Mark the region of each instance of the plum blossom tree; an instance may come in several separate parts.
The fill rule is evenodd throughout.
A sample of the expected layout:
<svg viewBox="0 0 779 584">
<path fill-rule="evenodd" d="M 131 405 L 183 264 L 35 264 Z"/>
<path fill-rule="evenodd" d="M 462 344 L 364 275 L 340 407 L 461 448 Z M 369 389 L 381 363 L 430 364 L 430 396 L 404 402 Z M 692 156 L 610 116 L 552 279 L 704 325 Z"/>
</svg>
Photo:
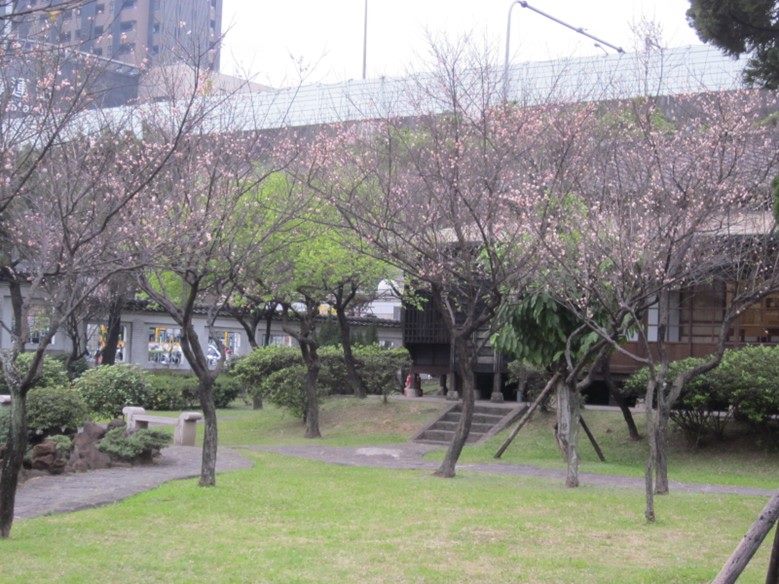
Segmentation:
<svg viewBox="0 0 779 584">
<path fill-rule="evenodd" d="M 0 272 L 11 293 L 12 317 L 0 324 L 11 340 L 10 348 L 0 351 L 0 359 L 11 397 L 11 428 L 0 475 L 0 537 L 8 537 L 12 526 L 16 488 L 27 439 L 26 396 L 38 374 L 43 355 L 56 333 L 112 275 L 139 265 L 130 245 L 135 235 L 122 213 L 152 184 L 171 159 L 183 137 L 190 132 L 210 106 L 199 98 L 195 91 L 175 104 L 149 104 L 142 107 L 99 109 L 101 95 L 110 89 L 101 74 L 103 63 L 89 56 L 60 47 L 26 53 L 21 63 L 18 58 L 21 47 L 11 41 L 0 53 L 10 64 L 3 76 L 22 69 L 29 74 L 29 93 L 4 93 L 0 102 L 0 158 Z M 19 370 L 16 357 L 25 350 L 34 351 L 29 369 Z M 37 335 L 32 336 L 30 322 L 36 320 Z M 75 73 L 65 76 L 66 69 Z"/>
<path fill-rule="evenodd" d="M 546 102 L 522 108 L 502 101 L 500 69 L 467 46 L 434 46 L 434 74 L 410 78 L 402 94 L 413 112 L 409 117 L 377 112 L 373 121 L 322 130 L 307 168 L 297 170 L 297 176 L 333 204 L 341 212 L 343 224 L 373 248 L 372 253 L 403 272 L 409 286 L 425 293 L 443 317 L 454 349 L 457 374 L 462 381 L 463 415 L 437 475 L 451 478 L 472 422 L 475 395 L 474 366 L 480 342 L 474 341 L 476 331 L 489 327 L 507 289 L 520 293 L 535 276 L 537 242 L 535 234 L 543 232 L 549 195 L 568 191 L 572 169 L 581 163 L 571 145 L 578 139 L 577 129 L 589 114 L 589 107 L 559 107 Z"/>
<path fill-rule="evenodd" d="M 770 179 L 777 170 L 776 128 L 765 122 L 766 112 L 775 109 L 775 95 L 738 91 L 657 99 L 639 99 L 616 106 L 591 127 L 589 146 L 590 172 L 582 174 L 574 190 L 582 204 L 569 207 L 567 228 L 559 225 L 554 237 L 545 239 L 545 249 L 561 271 L 553 286 L 561 302 L 618 351 L 651 368 L 645 398 L 649 452 L 646 470 L 646 518 L 651 521 L 655 518 L 653 494 L 668 492 L 666 439 L 670 410 L 686 382 L 716 366 L 722 357 L 731 323 L 744 309 L 779 286 L 774 222 L 771 213 Z M 700 365 L 680 374 L 667 384 L 672 297 L 679 289 L 725 281 L 734 286 L 725 301 L 714 353 Z M 619 342 L 623 337 L 635 337 L 637 350 Z M 656 325 L 647 327 L 647 316 L 651 310 Z"/>
<path fill-rule="evenodd" d="M 168 313 L 180 327 L 182 352 L 199 381 L 198 392 L 205 423 L 200 486 L 214 486 L 217 451 L 217 423 L 213 392 L 214 381 L 223 368 L 225 353 L 214 327 L 217 317 L 250 274 L 249 266 L 261 264 L 283 245 L 282 231 L 299 208 L 290 196 L 283 197 L 276 190 L 271 198 L 263 187 L 293 152 L 280 132 L 241 131 L 243 121 L 254 118 L 252 112 L 236 111 L 232 102 L 223 104 L 219 130 L 189 137 L 176 152 L 175 160 L 134 210 L 132 222 L 139 234 L 135 241 L 137 253 L 147 268 L 136 273 L 139 287 Z M 207 338 L 197 331 L 193 319 L 197 310 L 205 315 L 207 334 L 218 346 L 220 357 L 214 368 L 210 367 L 207 352 Z"/>
</svg>

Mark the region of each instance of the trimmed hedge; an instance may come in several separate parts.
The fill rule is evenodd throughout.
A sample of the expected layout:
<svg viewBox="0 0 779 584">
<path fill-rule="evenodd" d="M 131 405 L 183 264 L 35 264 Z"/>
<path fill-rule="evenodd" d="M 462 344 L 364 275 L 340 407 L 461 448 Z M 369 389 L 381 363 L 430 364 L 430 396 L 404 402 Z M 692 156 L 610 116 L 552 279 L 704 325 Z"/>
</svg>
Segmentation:
<svg viewBox="0 0 779 584">
<path fill-rule="evenodd" d="M 145 374 L 149 390 L 146 402 L 141 407 L 154 410 L 180 410 L 200 407 L 198 392 L 198 379 L 194 374 L 168 371 L 152 371 Z M 216 378 L 213 387 L 214 399 L 217 408 L 225 408 L 241 394 L 243 387 L 240 381 L 233 376 L 223 373 Z"/>
<path fill-rule="evenodd" d="M 726 350 L 721 363 L 718 367 L 696 378 L 685 386 L 672 412 L 672 420 L 697 441 L 707 434 L 713 434 L 721 437 L 731 418 L 735 417 L 755 428 L 763 427 L 779 414 L 779 346 L 752 346 Z M 625 384 L 625 392 L 638 397 L 643 396 L 648 378 L 648 368 L 642 368 L 629 377 Z M 700 358 L 688 358 L 670 363 L 667 379 L 669 384 L 677 374 L 704 361 Z"/>
<path fill-rule="evenodd" d="M 127 461 L 151 462 L 154 458 L 160 454 L 160 450 L 171 442 L 171 435 L 155 430 L 142 429 L 128 435 L 123 428 L 115 428 L 108 432 L 100 442 L 98 448 L 110 456 Z"/>
<path fill-rule="evenodd" d="M 63 434 L 68 435 L 74 434 L 87 418 L 87 406 L 81 395 L 71 387 L 38 387 L 30 390 L 27 399 L 27 413 L 28 431 L 31 438 L 37 439 L 44 437 Z"/>
<path fill-rule="evenodd" d="M 90 411 L 100 416 L 109 417 L 117 417 L 121 415 L 123 407 L 131 405 L 142 406 L 150 400 L 150 392 L 145 373 L 135 366 L 126 364 L 115 364 L 96 367 L 86 372 L 73 383 L 74 387 L 83 397 Z"/>
<path fill-rule="evenodd" d="M 305 368 L 299 349 L 286 347 L 261 347 L 231 364 L 231 374 L 251 396 L 259 395 L 277 405 L 288 408 L 300 416 L 304 412 Z M 398 388 L 396 373 L 399 369 L 409 369 L 411 362 L 408 352 L 404 349 L 383 349 L 374 345 L 352 347 L 359 373 L 365 382 L 369 393 L 379 395 L 390 393 Z M 320 371 L 318 381 L 318 391 L 319 395 L 338 394 L 347 394 L 351 392 L 346 382 L 346 368 L 341 347 L 321 347 L 318 352 L 320 360 Z"/>
</svg>

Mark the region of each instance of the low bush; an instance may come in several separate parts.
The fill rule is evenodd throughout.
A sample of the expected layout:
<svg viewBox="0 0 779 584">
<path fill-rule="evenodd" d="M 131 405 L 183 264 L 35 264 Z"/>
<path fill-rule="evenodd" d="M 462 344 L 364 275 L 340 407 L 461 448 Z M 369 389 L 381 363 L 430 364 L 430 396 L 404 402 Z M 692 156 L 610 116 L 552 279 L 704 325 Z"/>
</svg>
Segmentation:
<svg viewBox="0 0 779 584">
<path fill-rule="evenodd" d="M 306 404 L 305 390 L 306 376 L 306 367 L 302 365 L 296 365 L 271 373 L 265 379 L 259 389 L 264 398 L 279 407 L 287 408 L 297 417 L 303 418 L 305 414 Z M 326 389 L 319 383 L 317 392 L 320 396 L 327 393 Z"/>
<path fill-rule="evenodd" d="M 43 359 L 38 377 L 33 384 L 34 387 L 50 387 L 68 385 L 69 379 L 67 371 L 62 360 L 54 356 L 46 355 Z M 34 354 L 29 352 L 18 354 L 16 361 L 17 369 L 22 375 L 26 373 L 31 365 Z M 0 394 L 6 394 L 10 393 L 1 369 L 0 372 Z"/>
<path fill-rule="evenodd" d="M 402 375 L 400 384 L 398 380 L 398 371 L 408 371 L 411 366 L 411 358 L 406 348 L 383 349 L 376 345 L 367 345 L 355 348 L 355 355 L 362 363 L 359 373 L 364 381 L 369 394 L 387 395 L 395 391 L 402 391 Z"/>
<path fill-rule="evenodd" d="M 148 387 L 148 394 L 145 402 L 139 405 L 147 409 L 156 410 L 178 411 L 186 409 L 192 406 L 191 395 L 196 394 L 197 386 L 197 381 L 194 376 L 175 372 L 163 371 L 146 372 L 146 380 Z"/>
<path fill-rule="evenodd" d="M 113 457 L 126 461 L 151 462 L 153 458 L 159 455 L 161 449 L 170 443 L 171 436 L 163 432 L 154 430 L 142 429 L 128 435 L 123 428 L 115 428 L 106 434 L 99 444 L 99 450 Z"/>
<path fill-rule="evenodd" d="M 27 397 L 27 414 L 28 430 L 31 438 L 36 441 L 48 436 L 66 434 L 75 434 L 79 426 L 83 424 L 87 415 L 87 407 L 81 395 L 76 391 L 68 387 L 37 387 L 30 390 Z"/>
<path fill-rule="evenodd" d="M 270 346 L 256 348 L 248 354 L 231 362 L 230 367 L 230 374 L 238 380 L 249 395 L 261 394 L 261 386 L 268 376 L 283 369 L 297 365 L 302 365 L 302 357 L 298 348 L 288 347 L 276 347 Z"/>
<path fill-rule="evenodd" d="M 55 443 L 58 456 L 65 458 L 69 455 L 73 447 L 73 443 L 70 437 L 65 435 L 52 435 L 47 437 L 47 439 Z"/>
<path fill-rule="evenodd" d="M 130 405 L 138 406 L 147 403 L 150 398 L 149 386 L 143 371 L 133 365 L 122 364 L 95 367 L 86 372 L 74 382 L 74 387 L 83 397 L 89 410 L 100 416 L 113 418 L 121 415 L 123 407 Z"/>
<path fill-rule="evenodd" d="M 738 349 L 730 349 L 726 351 L 719 367 L 707 374 L 710 384 L 721 389 L 734 409 L 737 418 L 751 425 L 760 427 L 768 423 L 773 416 L 779 415 L 779 346 L 751 346 Z"/>
</svg>

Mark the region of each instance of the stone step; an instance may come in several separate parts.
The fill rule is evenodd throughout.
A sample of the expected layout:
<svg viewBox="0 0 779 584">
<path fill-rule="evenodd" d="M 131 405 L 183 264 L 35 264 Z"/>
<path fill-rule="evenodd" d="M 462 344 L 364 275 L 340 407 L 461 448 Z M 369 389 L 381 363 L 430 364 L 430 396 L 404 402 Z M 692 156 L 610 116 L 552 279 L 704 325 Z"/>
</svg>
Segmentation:
<svg viewBox="0 0 779 584">
<path fill-rule="evenodd" d="M 481 424 L 488 424 L 493 425 L 499 422 L 504 416 L 497 416 L 486 414 L 478 414 L 474 413 L 472 421 L 472 424 L 476 423 Z M 458 422 L 460 418 L 460 412 L 448 412 L 442 419 L 442 421 L 451 422 Z"/>
<path fill-rule="evenodd" d="M 455 421 L 439 420 L 430 430 L 440 430 L 455 431 L 460 420 Z M 488 432 L 493 427 L 493 423 L 472 423 L 470 431 L 472 433 L 477 433 L 482 434 Z"/>
<path fill-rule="evenodd" d="M 435 430 L 431 429 L 424 432 L 424 433 L 416 439 L 420 441 L 443 443 L 447 444 L 451 442 L 454 435 L 454 431 L 442 430 Z M 466 440 L 467 443 L 476 442 L 481 436 L 481 434 L 470 433 Z"/>
</svg>

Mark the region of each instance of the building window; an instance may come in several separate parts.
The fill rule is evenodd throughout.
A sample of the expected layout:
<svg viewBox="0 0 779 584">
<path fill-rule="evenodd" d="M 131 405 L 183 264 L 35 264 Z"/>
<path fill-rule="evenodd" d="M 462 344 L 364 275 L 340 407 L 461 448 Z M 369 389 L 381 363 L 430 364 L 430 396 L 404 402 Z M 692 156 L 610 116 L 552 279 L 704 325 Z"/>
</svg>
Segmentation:
<svg viewBox="0 0 779 584">
<path fill-rule="evenodd" d="M 119 54 L 132 53 L 135 49 L 135 43 L 131 42 L 129 43 L 124 43 L 120 44 L 118 51 Z"/>
<path fill-rule="evenodd" d="M 104 13 L 105 9 L 105 4 L 101 3 L 99 3 L 95 5 L 96 10 L 96 14 L 100 14 Z"/>
<path fill-rule="evenodd" d="M 28 316 L 29 342 L 33 344 L 39 344 L 45 335 L 49 333 L 50 325 L 51 322 L 49 316 L 42 307 L 31 307 Z M 55 336 L 52 336 L 50 343 L 51 346 L 55 343 Z"/>
<path fill-rule="evenodd" d="M 152 32 L 155 33 L 159 33 L 161 29 L 161 26 L 159 22 L 154 22 L 152 26 Z"/>
<path fill-rule="evenodd" d="M 160 47 L 157 45 L 153 45 L 151 49 L 151 54 L 154 55 L 158 55 L 160 51 Z"/>
<path fill-rule="evenodd" d="M 125 21 L 121 22 L 120 27 L 120 31 L 123 32 L 128 32 L 134 30 L 136 25 L 136 21 L 132 20 L 133 21 Z"/>
<path fill-rule="evenodd" d="M 127 9 L 134 8 L 136 5 L 136 0 L 123 0 L 122 5 L 122 9 Z"/>
<path fill-rule="evenodd" d="M 93 364 L 98 365 L 102 362 L 103 352 L 107 338 L 107 334 L 108 330 L 106 324 L 87 324 L 87 347 L 88 357 Z M 129 361 L 129 349 L 127 342 L 130 337 L 127 325 L 122 325 L 118 342 L 115 359 L 116 363 Z"/>
<path fill-rule="evenodd" d="M 94 26 L 93 31 L 95 37 L 98 37 L 102 35 L 104 31 L 104 27 L 101 25 L 98 25 Z"/>
<path fill-rule="evenodd" d="M 59 36 L 59 42 L 62 43 L 66 43 L 71 41 L 71 33 L 72 32 L 69 31 L 65 32 L 61 32 Z"/>
<path fill-rule="evenodd" d="M 148 332 L 148 340 L 147 359 L 149 363 L 171 367 L 177 367 L 182 365 L 184 361 L 181 346 L 181 329 L 177 327 L 168 325 L 154 325 L 149 327 Z"/>
<path fill-rule="evenodd" d="M 103 52 L 103 49 L 99 47 L 95 47 L 92 49 L 92 53 L 97 56 L 102 56 Z"/>
</svg>

